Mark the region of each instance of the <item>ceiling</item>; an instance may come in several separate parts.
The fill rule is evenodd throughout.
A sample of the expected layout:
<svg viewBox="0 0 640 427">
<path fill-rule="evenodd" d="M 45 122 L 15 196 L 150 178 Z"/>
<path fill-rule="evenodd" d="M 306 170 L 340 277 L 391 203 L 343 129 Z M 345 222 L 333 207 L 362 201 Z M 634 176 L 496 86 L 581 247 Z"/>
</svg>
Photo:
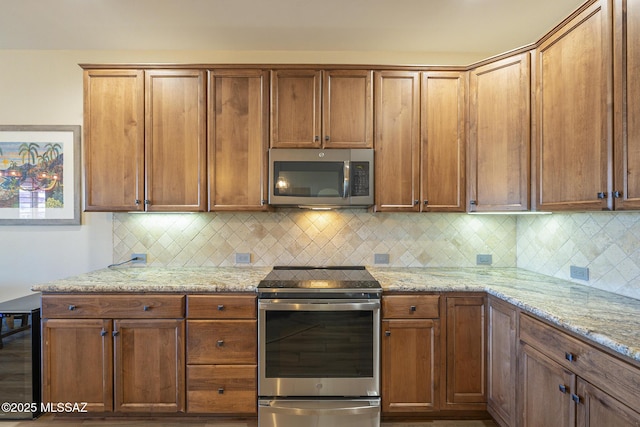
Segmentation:
<svg viewBox="0 0 640 427">
<path fill-rule="evenodd" d="M 41 50 L 199 50 L 226 51 L 332 51 L 477 53 L 488 56 L 504 52 L 536 41 L 582 4 L 583 0 L 173 0 L 0 0 L 0 49 Z"/>
</svg>

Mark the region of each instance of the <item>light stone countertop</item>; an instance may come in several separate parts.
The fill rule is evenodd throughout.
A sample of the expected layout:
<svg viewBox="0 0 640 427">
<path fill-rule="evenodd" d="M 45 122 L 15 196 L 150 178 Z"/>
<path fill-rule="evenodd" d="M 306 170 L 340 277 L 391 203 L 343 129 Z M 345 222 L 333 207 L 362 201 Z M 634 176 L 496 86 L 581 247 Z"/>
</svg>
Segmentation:
<svg viewBox="0 0 640 427">
<path fill-rule="evenodd" d="M 384 291 L 392 292 L 486 292 L 577 334 L 640 363 L 640 301 L 578 284 L 515 268 L 412 268 L 368 267 L 373 276 L 380 282 Z M 33 286 L 31 290 L 47 293 L 188 293 L 253 292 L 260 281 L 271 269 L 270 267 L 199 267 L 191 268 L 121 267 L 101 270 Z"/>
</svg>

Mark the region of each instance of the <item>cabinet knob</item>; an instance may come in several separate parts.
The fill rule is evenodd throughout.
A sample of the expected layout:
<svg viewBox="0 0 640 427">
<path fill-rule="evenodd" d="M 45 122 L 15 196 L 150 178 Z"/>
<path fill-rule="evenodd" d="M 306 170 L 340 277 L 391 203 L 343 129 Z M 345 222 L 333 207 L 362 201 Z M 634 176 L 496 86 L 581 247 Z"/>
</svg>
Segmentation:
<svg viewBox="0 0 640 427">
<path fill-rule="evenodd" d="M 419 204 L 419 200 L 414 200 L 414 206 L 417 206 Z"/>
<path fill-rule="evenodd" d="M 136 199 L 134 202 L 136 206 L 139 205 L 140 205 L 141 201 L 142 200 Z"/>
<path fill-rule="evenodd" d="M 574 353 L 566 352 L 565 355 L 565 359 L 571 362 L 575 362 L 577 359 L 576 355 L 572 354 Z"/>
<path fill-rule="evenodd" d="M 225 392 L 224 388 L 219 388 L 218 391 L 219 394 L 224 394 L 224 390 Z"/>
<path fill-rule="evenodd" d="M 385 330 L 385 336 L 390 336 L 391 334 L 391 332 L 387 330 L 386 332 Z"/>
<path fill-rule="evenodd" d="M 316 135 L 314 138 L 314 141 L 317 142 L 320 140 L 319 136 Z"/>
<path fill-rule="evenodd" d="M 564 394 L 568 393 L 567 392 L 567 388 L 564 384 L 560 384 L 559 387 L 560 392 L 562 392 Z"/>
<path fill-rule="evenodd" d="M 224 344 L 224 340 L 218 340 L 216 344 L 218 347 L 222 347 Z"/>
<path fill-rule="evenodd" d="M 576 404 L 580 404 L 581 402 L 581 397 L 575 394 L 571 394 L 571 398 Z"/>
<path fill-rule="evenodd" d="M 150 311 L 151 307 L 146 305 L 144 306 L 143 307 L 143 311 Z"/>
<path fill-rule="evenodd" d="M 473 206 L 477 205 L 477 201 L 475 200 L 471 200 L 470 199 L 469 204 Z"/>
<path fill-rule="evenodd" d="M 145 205 L 150 205 L 151 203 L 152 202 L 148 199 L 145 199 L 144 202 Z"/>
<path fill-rule="evenodd" d="M 69 305 L 68 310 L 73 311 L 77 308 L 76 307 L 75 305 Z"/>
<path fill-rule="evenodd" d="M 113 331 L 112 334 L 113 337 L 115 337 L 119 335 L 119 331 Z"/>
<path fill-rule="evenodd" d="M 618 191 L 616 191 L 612 193 L 613 197 L 616 198 L 621 198 L 622 196 L 622 192 Z"/>
<path fill-rule="evenodd" d="M 607 197 L 607 193 L 605 192 L 601 192 L 597 193 L 597 198 L 600 199 L 606 199 Z"/>
<path fill-rule="evenodd" d="M 217 306 L 217 310 L 219 311 L 223 311 L 225 308 L 225 306 L 221 304 Z"/>
<path fill-rule="evenodd" d="M 428 200 L 424 200 L 424 202 L 423 202 L 426 207 L 428 204 Z"/>
<path fill-rule="evenodd" d="M 328 135 L 325 136 L 325 141 L 328 141 L 326 142 L 330 141 L 330 136 Z"/>
<path fill-rule="evenodd" d="M 103 337 L 107 335 L 107 331 L 105 331 L 104 328 L 101 332 L 101 336 Z"/>
<path fill-rule="evenodd" d="M 416 306 L 410 306 L 410 310 L 411 312 L 415 312 L 416 310 Z"/>
</svg>

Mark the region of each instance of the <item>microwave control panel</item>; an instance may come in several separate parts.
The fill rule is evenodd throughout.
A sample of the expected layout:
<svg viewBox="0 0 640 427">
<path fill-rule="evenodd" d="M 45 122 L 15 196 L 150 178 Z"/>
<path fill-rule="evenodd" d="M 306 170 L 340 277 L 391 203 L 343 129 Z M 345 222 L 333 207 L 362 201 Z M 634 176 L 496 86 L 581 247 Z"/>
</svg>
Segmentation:
<svg viewBox="0 0 640 427">
<path fill-rule="evenodd" d="M 351 196 L 369 196 L 369 174 L 370 176 L 369 170 L 370 162 L 359 162 L 355 161 L 351 163 Z"/>
</svg>

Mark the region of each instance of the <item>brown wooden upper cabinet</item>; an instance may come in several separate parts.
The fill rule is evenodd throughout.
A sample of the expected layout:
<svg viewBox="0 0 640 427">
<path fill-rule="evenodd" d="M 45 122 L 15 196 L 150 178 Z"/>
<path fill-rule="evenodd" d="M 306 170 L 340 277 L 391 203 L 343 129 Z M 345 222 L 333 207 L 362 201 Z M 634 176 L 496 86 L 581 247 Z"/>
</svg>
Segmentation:
<svg viewBox="0 0 640 427">
<path fill-rule="evenodd" d="M 535 53 L 535 89 L 533 138 L 536 174 L 534 185 L 536 210 L 588 210 L 609 209 L 613 207 L 611 194 L 612 188 L 611 172 L 612 149 L 612 99 L 611 10 L 607 0 L 601 0 L 592 3 L 573 18 L 568 20 L 541 42 Z"/>
<path fill-rule="evenodd" d="M 206 206 L 206 132 L 205 85 L 204 70 L 86 70 L 84 74 L 85 93 L 84 98 L 86 198 L 86 211 L 204 211 Z"/>
<path fill-rule="evenodd" d="M 420 134 L 420 73 L 409 71 L 379 71 L 374 74 L 375 82 L 375 211 L 420 211 L 419 194 L 420 176 L 419 172 Z"/>
<path fill-rule="evenodd" d="M 286 148 L 373 148 L 373 113 L 372 70 L 315 70 L 297 69 L 295 70 L 272 70 L 271 81 L 271 147 Z"/>
<path fill-rule="evenodd" d="M 244 69 L 240 70 L 214 70 L 209 72 L 208 141 L 209 211 L 229 210 L 267 210 L 267 150 L 268 146 L 269 82 L 268 71 L 262 70 Z"/>
<path fill-rule="evenodd" d="M 613 190 L 614 206 L 616 210 L 629 209 L 640 209 L 640 81 L 637 77 L 640 73 L 640 45 L 637 41 L 640 37 L 640 2 L 631 0 L 614 0 L 614 91 L 613 95 L 614 103 L 614 185 Z"/>
<path fill-rule="evenodd" d="M 464 212 L 466 208 L 465 203 L 465 159 L 466 137 L 465 126 L 467 98 L 467 72 L 437 72 L 422 72 L 421 108 L 421 211 L 443 211 Z"/>
<path fill-rule="evenodd" d="M 530 189 L 530 53 L 521 53 L 474 69 L 470 72 L 469 131 L 468 187 L 469 195 L 468 211 L 525 211 L 529 209 Z"/>
</svg>

